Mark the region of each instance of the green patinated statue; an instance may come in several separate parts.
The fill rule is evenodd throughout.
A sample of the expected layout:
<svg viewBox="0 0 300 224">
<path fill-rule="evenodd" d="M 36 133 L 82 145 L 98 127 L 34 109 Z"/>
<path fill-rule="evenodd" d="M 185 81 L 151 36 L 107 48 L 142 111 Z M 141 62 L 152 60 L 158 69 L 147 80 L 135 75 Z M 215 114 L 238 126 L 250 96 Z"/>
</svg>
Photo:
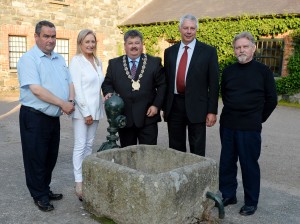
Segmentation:
<svg viewBox="0 0 300 224">
<path fill-rule="evenodd" d="M 103 151 L 109 149 L 115 148 L 119 148 L 120 147 L 116 142 L 119 138 L 116 134 L 119 128 L 121 128 L 125 127 L 126 123 L 126 116 L 122 115 L 124 108 L 124 102 L 121 97 L 115 94 L 113 94 L 110 98 L 105 101 L 105 109 L 109 126 L 107 130 L 110 134 L 106 137 L 108 141 L 104 142 L 100 147 L 98 151 Z"/>
</svg>

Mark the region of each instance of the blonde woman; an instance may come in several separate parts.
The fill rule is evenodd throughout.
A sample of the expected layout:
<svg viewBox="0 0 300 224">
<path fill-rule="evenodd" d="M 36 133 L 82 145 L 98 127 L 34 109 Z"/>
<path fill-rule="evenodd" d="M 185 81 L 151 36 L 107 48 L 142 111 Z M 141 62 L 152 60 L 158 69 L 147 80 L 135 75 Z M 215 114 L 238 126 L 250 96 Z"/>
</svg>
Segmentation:
<svg viewBox="0 0 300 224">
<path fill-rule="evenodd" d="M 75 110 L 72 119 L 74 135 L 73 165 L 74 169 L 75 185 L 75 192 L 79 199 L 82 200 L 82 162 L 84 158 L 92 153 L 92 147 L 99 121 L 99 119 L 103 117 L 103 106 L 101 94 L 101 86 L 104 79 L 104 76 L 102 72 L 102 63 L 96 55 L 97 42 L 95 33 L 91 30 L 85 29 L 80 31 L 77 38 L 77 53 L 72 59 L 70 65 L 70 71 L 73 81 L 75 89 Z"/>
</svg>

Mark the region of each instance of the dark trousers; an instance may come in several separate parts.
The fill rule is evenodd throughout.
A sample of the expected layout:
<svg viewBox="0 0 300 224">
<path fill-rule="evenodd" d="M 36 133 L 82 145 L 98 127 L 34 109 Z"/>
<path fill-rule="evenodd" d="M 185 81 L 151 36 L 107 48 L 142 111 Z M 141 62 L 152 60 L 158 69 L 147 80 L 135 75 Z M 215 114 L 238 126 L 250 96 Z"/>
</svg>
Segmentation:
<svg viewBox="0 0 300 224">
<path fill-rule="evenodd" d="M 260 189 L 260 170 L 258 160 L 260 156 L 261 148 L 261 131 L 244 131 L 234 130 L 220 127 L 220 135 L 222 147 L 221 152 L 219 172 L 219 187 L 223 198 L 230 198 L 236 196 L 236 192 L 238 184 L 237 181 L 237 164 L 238 158 L 240 163 L 242 176 L 242 180 L 244 189 L 244 197 L 245 205 L 252 206 L 256 206 L 258 202 Z"/>
<path fill-rule="evenodd" d="M 188 119 L 186 114 L 185 103 L 185 99 L 183 95 L 174 95 L 173 103 L 171 111 L 168 117 L 168 124 L 169 146 L 170 148 L 175 149 L 179 151 L 185 152 L 187 151 L 186 144 L 186 131 L 188 128 L 188 137 L 190 148 L 190 152 L 201 156 L 205 156 L 206 134 L 206 126 L 205 122 L 201 123 L 191 123 Z"/>
<path fill-rule="evenodd" d="M 157 123 L 153 123 L 145 126 L 141 128 L 138 128 L 134 126 L 132 127 L 127 127 L 119 129 L 118 133 L 119 133 L 121 147 L 125 147 L 127 146 L 140 144 L 153 145 L 157 145 L 158 127 Z"/>
<path fill-rule="evenodd" d="M 38 200 L 48 199 L 48 194 L 50 190 L 50 186 L 52 174 L 54 168 L 57 160 L 59 148 L 60 134 L 60 122 L 58 117 L 54 117 L 48 116 L 29 107 L 21 106 L 19 117 L 20 130 L 24 165 L 26 178 L 26 183 L 32 197 Z"/>
</svg>

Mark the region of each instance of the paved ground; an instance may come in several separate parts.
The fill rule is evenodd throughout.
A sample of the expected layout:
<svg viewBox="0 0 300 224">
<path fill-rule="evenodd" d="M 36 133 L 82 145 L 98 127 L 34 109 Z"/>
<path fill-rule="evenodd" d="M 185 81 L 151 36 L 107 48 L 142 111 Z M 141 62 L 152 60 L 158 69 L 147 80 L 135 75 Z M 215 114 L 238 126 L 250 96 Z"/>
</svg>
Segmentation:
<svg viewBox="0 0 300 224">
<path fill-rule="evenodd" d="M 40 212 L 34 204 L 25 185 L 24 171 L 23 166 L 18 124 L 18 117 L 19 111 L 17 97 L 7 98 L 0 98 L 0 224 L 7 224 L 55 224 L 64 224 L 68 223 L 77 224 L 95 224 L 99 223 L 92 219 L 91 215 L 84 210 L 80 201 L 75 198 L 72 169 L 72 148 L 73 142 L 71 121 L 66 115 L 61 118 L 62 127 L 60 152 L 57 164 L 53 174 L 52 190 L 64 193 L 64 199 L 54 203 L 55 210 L 48 213 Z M 238 204 L 224 208 L 227 216 L 219 223 L 230 224 L 295 224 L 300 223 L 300 150 L 300 109 L 278 106 L 268 121 L 264 126 L 262 135 L 263 139 L 262 152 L 260 160 L 262 177 L 260 200 L 257 211 L 253 216 L 243 217 L 238 214 L 240 208 L 243 204 L 243 193 L 241 182 L 237 192 Z M 207 156 L 219 161 L 220 145 L 218 131 L 218 124 L 214 127 L 207 130 Z M 107 123 L 104 119 L 100 124 L 94 149 L 96 151 L 105 139 Z M 167 136 L 166 125 L 163 121 L 159 127 L 159 145 L 167 146 Z M 217 214 L 217 209 L 213 209 L 213 214 Z"/>
</svg>

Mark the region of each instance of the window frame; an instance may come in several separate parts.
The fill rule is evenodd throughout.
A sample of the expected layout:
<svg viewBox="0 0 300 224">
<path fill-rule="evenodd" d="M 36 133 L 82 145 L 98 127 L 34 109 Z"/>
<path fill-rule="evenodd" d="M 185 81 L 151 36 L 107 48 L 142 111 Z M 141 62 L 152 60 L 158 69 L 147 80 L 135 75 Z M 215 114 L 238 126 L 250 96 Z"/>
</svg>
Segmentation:
<svg viewBox="0 0 300 224">
<path fill-rule="evenodd" d="M 18 35 L 8 35 L 8 52 L 9 64 L 9 68 L 10 70 L 14 70 L 17 69 L 17 64 L 22 55 L 27 52 L 27 38 L 26 36 Z M 25 41 L 10 40 L 12 39 L 21 39 Z M 19 44 L 16 44 L 17 43 Z"/>
<path fill-rule="evenodd" d="M 67 66 L 69 66 L 70 58 L 70 40 L 66 38 L 56 38 L 56 46 L 54 50 L 57 53 L 63 56 L 65 60 Z M 67 41 L 67 46 L 60 46 L 60 41 Z M 68 50 L 66 51 L 64 51 L 60 49 L 65 48 Z"/>
<path fill-rule="evenodd" d="M 256 51 L 254 57 L 254 59 L 266 65 L 270 68 L 273 73 L 275 77 L 280 77 L 282 73 L 282 66 L 284 55 L 284 48 L 285 44 L 283 38 L 261 38 L 256 41 Z"/>
</svg>

